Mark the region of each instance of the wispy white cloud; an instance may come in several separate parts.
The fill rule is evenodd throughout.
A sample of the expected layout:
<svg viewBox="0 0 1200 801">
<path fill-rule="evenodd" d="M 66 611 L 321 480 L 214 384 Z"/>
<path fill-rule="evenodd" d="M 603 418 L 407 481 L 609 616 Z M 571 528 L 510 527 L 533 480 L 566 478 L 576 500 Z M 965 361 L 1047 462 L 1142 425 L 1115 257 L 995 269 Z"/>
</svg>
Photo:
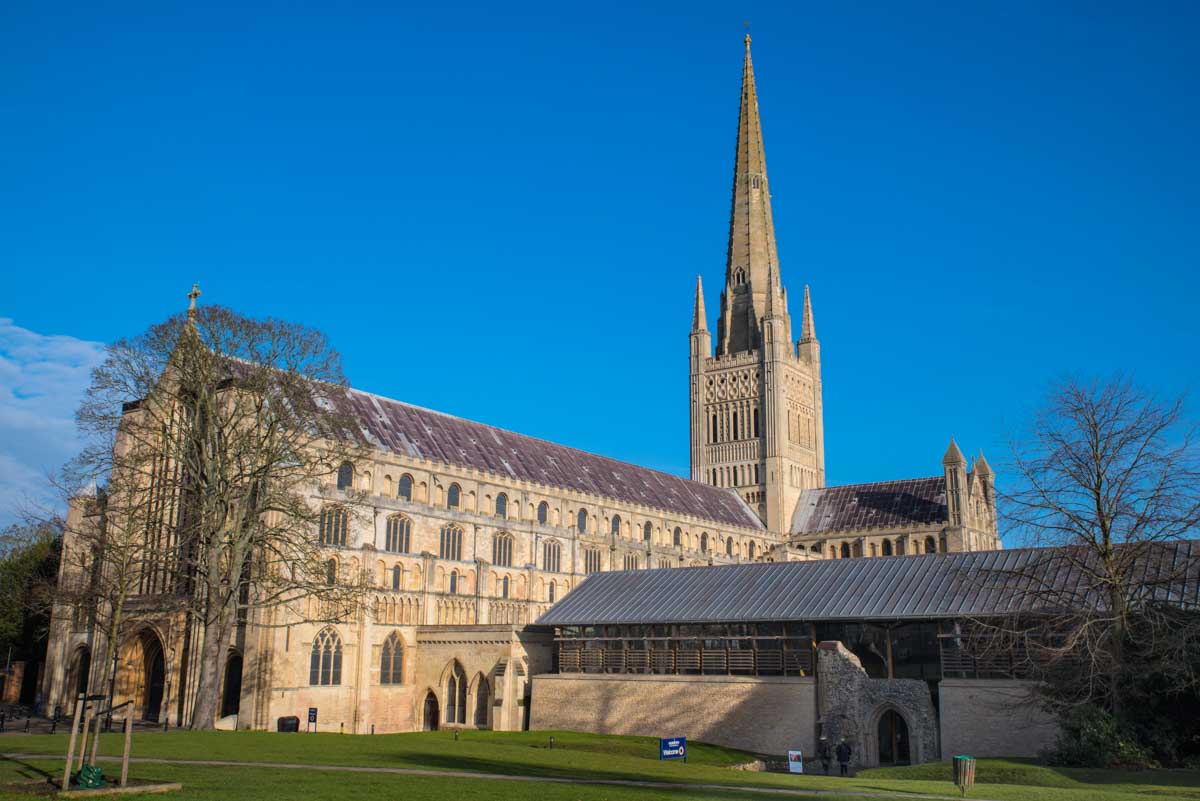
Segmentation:
<svg viewBox="0 0 1200 801">
<path fill-rule="evenodd" d="M 79 448 L 74 422 L 74 412 L 90 380 L 90 371 L 103 360 L 103 344 L 65 336 L 47 336 L 17 326 L 12 319 L 0 317 L 0 527 L 11 522 L 20 508 L 29 503 L 57 506 L 62 502 L 46 481 L 46 474 L 56 472 Z"/>
</svg>

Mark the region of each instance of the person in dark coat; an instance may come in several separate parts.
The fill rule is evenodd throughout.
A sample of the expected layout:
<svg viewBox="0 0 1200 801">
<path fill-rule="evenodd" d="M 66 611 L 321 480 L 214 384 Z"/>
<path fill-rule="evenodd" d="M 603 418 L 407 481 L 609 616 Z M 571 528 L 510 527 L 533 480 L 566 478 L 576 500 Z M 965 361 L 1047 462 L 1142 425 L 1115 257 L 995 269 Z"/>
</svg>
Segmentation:
<svg viewBox="0 0 1200 801">
<path fill-rule="evenodd" d="M 852 749 L 848 741 L 843 737 L 835 749 L 840 769 L 840 776 L 848 776 L 848 768 L 852 753 Z"/>
<path fill-rule="evenodd" d="M 832 753 L 827 738 L 822 735 L 819 740 L 817 756 L 823 767 L 825 774 L 829 775 L 832 758 Z"/>
</svg>

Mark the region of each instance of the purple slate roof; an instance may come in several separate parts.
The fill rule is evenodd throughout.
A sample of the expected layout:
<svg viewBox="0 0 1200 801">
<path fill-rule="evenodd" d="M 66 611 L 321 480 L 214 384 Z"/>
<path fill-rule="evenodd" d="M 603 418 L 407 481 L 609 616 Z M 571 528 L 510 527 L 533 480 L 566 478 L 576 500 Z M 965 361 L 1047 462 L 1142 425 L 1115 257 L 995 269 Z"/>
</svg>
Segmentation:
<svg viewBox="0 0 1200 801">
<path fill-rule="evenodd" d="M 409 457 L 415 457 L 589 494 L 622 502 L 645 505 L 667 512 L 697 517 L 725 525 L 762 529 L 763 523 L 735 492 L 479 423 L 355 390 L 348 390 L 349 400 L 370 444 Z"/>
<path fill-rule="evenodd" d="M 791 534 L 814 534 L 872 527 L 893 527 L 942 523 L 948 520 L 944 476 L 931 477 L 810 489 L 802 493 L 793 516 Z"/>
</svg>

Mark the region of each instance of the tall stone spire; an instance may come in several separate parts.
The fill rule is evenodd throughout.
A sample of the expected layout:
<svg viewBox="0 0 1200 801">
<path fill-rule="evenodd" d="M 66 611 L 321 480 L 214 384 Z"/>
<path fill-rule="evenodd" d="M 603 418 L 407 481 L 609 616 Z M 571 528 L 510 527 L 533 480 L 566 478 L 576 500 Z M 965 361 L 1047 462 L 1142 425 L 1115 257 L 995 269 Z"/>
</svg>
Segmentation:
<svg viewBox="0 0 1200 801">
<path fill-rule="evenodd" d="M 693 321 L 693 331 L 707 330 L 707 325 L 706 312 L 704 302 L 701 276 L 697 275 L 696 290 Z"/>
<path fill-rule="evenodd" d="M 770 307 L 778 308 L 773 295 L 782 291 L 779 271 L 761 126 L 750 47 L 749 35 L 745 39 L 745 47 L 727 258 L 726 283 L 719 326 L 719 352 L 729 354 L 752 350 L 760 345 L 759 323 Z"/>
</svg>

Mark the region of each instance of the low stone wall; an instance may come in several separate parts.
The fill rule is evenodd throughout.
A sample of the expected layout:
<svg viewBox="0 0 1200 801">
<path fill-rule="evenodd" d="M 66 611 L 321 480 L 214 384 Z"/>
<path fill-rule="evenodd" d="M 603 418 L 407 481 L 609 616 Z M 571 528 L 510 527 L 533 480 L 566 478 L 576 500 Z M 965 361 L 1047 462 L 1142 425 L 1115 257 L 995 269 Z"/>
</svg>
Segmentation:
<svg viewBox="0 0 1200 801">
<path fill-rule="evenodd" d="M 985 757 L 993 756 L 1034 757 L 1053 746 L 1058 730 L 1053 718 L 1031 700 L 1032 684 L 1023 681 L 992 679 L 943 679 L 939 685 L 942 757 L 946 759 L 958 754 Z"/>
<path fill-rule="evenodd" d="M 610 674 L 548 674 L 533 676 L 531 728 L 537 730 L 562 730 L 662 737 L 677 736 L 767 754 L 783 754 L 789 749 L 802 748 L 807 755 L 815 753 L 816 723 L 816 684 L 814 678 L 784 678 L 721 676 L 673 676 Z"/>
</svg>

